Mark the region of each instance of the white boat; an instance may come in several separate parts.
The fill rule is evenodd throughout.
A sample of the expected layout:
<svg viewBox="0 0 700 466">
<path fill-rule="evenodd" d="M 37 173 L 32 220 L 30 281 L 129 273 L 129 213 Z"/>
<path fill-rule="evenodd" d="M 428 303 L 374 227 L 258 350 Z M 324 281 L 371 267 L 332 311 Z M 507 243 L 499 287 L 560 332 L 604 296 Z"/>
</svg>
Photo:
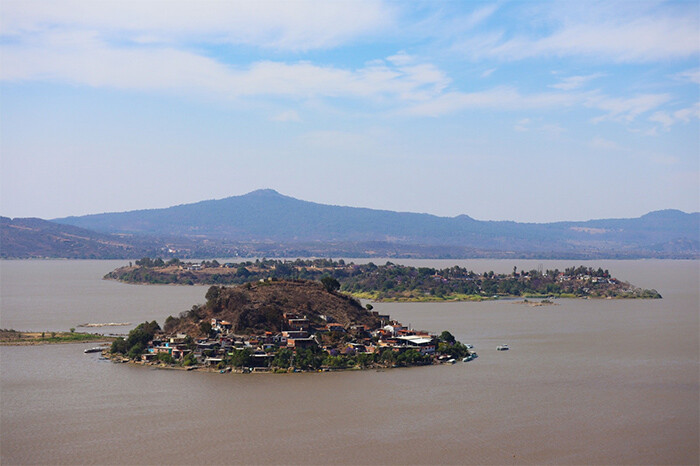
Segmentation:
<svg viewBox="0 0 700 466">
<path fill-rule="evenodd" d="M 509 350 L 509 348 L 508 344 L 501 344 L 503 345 L 499 345 L 497 348 L 498 351 L 504 351 Z"/>
<path fill-rule="evenodd" d="M 465 344 L 465 347 L 468 349 L 472 349 L 475 347 L 471 344 Z"/>
<path fill-rule="evenodd" d="M 85 348 L 84 353 L 90 353 L 101 352 L 106 348 L 100 347 L 94 347 L 92 348 L 86 349 Z"/>
<path fill-rule="evenodd" d="M 477 358 L 478 357 L 477 353 L 473 352 L 474 353 L 471 353 L 467 356 L 462 359 L 463 362 L 467 362 L 472 361 L 472 360 Z"/>
</svg>

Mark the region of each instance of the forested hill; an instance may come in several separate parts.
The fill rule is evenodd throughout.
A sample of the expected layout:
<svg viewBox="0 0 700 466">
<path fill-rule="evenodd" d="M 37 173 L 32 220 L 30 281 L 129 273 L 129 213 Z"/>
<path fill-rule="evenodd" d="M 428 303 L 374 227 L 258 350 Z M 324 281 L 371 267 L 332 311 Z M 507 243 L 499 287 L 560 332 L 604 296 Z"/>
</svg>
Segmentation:
<svg viewBox="0 0 700 466">
<path fill-rule="evenodd" d="M 361 243 L 378 242 L 386 244 L 438 247 L 447 246 L 466 248 L 493 256 L 532 254 L 542 257 L 654 257 L 695 258 L 700 256 L 700 214 L 669 210 L 653 212 L 638 218 L 593 220 L 581 222 L 561 222 L 541 224 L 503 221 L 478 221 L 466 215 L 454 217 L 439 217 L 434 215 L 326 205 L 294 199 L 271 190 L 259 190 L 244 195 L 165 208 L 62 218 L 54 221 L 105 233 L 171 235 L 192 238 L 206 238 L 211 241 L 276 242 L 285 244 L 314 243 Z"/>
</svg>

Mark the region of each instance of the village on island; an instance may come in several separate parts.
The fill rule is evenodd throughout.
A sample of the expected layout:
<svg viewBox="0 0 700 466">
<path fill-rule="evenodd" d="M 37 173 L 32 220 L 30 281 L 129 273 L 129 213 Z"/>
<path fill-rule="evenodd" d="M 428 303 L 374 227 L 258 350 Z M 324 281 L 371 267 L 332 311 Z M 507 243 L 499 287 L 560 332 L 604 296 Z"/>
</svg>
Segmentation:
<svg viewBox="0 0 700 466">
<path fill-rule="evenodd" d="M 105 353 L 114 361 L 178 368 L 226 372 L 289 372 L 400 367 L 469 361 L 477 357 L 472 346 L 459 343 L 450 332 L 444 331 L 439 335 L 411 328 L 373 310 L 371 305 L 361 306 L 357 300 L 337 292 L 333 281 L 322 283 L 303 280 L 291 281 L 271 281 L 235 287 L 210 287 L 207 303 L 182 314 L 179 318 L 169 317 L 162 330 L 155 321 L 142 323 L 129 333 L 128 337 L 117 339 Z M 267 293 L 265 298 L 252 303 L 261 293 Z M 294 311 L 281 309 L 288 307 L 301 307 L 305 308 Z M 270 302 L 282 303 L 283 307 L 274 308 Z M 230 318 L 211 316 L 228 313 Z M 329 306 L 329 312 L 323 312 L 323 305 Z M 294 299 L 301 300 L 297 306 L 293 305 Z M 222 302 L 227 308 L 218 308 Z"/>
</svg>

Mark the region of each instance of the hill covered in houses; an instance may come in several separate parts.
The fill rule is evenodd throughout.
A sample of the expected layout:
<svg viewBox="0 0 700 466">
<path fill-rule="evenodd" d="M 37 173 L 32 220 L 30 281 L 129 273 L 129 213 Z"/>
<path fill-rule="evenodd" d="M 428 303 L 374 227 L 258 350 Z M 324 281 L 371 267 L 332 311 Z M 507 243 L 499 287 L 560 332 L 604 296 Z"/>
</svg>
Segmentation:
<svg viewBox="0 0 700 466">
<path fill-rule="evenodd" d="M 302 280 L 288 281 L 267 281 L 231 287 L 212 286 L 207 292 L 205 305 L 196 305 L 176 317 L 168 316 L 162 329 L 155 321 L 142 323 L 124 339 L 115 340 L 110 351 L 115 360 L 174 366 L 215 368 L 221 371 L 287 371 L 423 365 L 444 362 L 453 362 L 458 358 L 472 359 L 476 356 L 446 331 L 439 336 L 425 331 L 416 331 L 371 310 L 371 306 L 364 307 L 354 298 L 337 292 L 337 283 L 330 278 L 320 282 Z"/>
<path fill-rule="evenodd" d="M 297 314 L 305 316 L 303 321 L 295 322 L 295 327 L 323 326 L 331 322 L 339 324 L 346 328 L 366 325 L 371 328 L 379 327 L 380 319 L 350 296 L 336 292 L 332 284 L 327 286 L 320 282 L 305 280 L 288 280 L 274 281 L 268 280 L 261 282 L 248 282 L 243 285 L 230 287 L 211 286 L 206 294 L 206 303 L 183 313 L 178 317 L 170 317 L 165 321 L 164 330 L 168 332 L 185 333 L 198 337 L 206 336 L 210 331 L 206 325 L 199 327 L 199 322 L 209 322 L 213 319 L 229 322 L 231 332 L 239 334 L 259 334 L 268 331 L 278 333 L 290 326 L 284 314 Z"/>
</svg>

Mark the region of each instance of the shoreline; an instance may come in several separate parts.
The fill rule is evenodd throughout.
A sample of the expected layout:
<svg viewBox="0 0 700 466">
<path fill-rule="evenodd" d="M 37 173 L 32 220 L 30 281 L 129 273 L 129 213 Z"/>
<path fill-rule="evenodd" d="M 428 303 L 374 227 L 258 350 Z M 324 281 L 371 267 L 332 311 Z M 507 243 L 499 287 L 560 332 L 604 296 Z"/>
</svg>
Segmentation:
<svg viewBox="0 0 700 466">
<path fill-rule="evenodd" d="M 186 372 L 211 373 L 244 375 L 259 374 L 286 375 L 284 374 L 306 374 L 340 372 L 367 371 L 373 371 L 381 372 L 386 370 L 405 369 L 419 367 L 442 366 L 455 365 L 447 362 L 432 362 L 429 364 L 421 364 L 402 366 L 384 366 L 360 367 L 356 366 L 343 368 L 325 368 L 317 370 L 289 369 L 280 369 L 254 370 L 256 368 L 243 368 L 233 369 L 229 366 L 224 370 L 207 366 L 187 366 L 169 365 L 161 363 L 145 363 L 132 360 L 119 356 L 113 355 L 106 350 L 101 353 L 101 357 L 109 360 L 114 364 L 125 364 L 158 370 L 170 370 Z"/>
<path fill-rule="evenodd" d="M 54 332 L 48 331 L 38 332 L 26 331 L 2 330 L 0 337 L 0 346 L 28 346 L 45 345 L 89 343 L 110 343 L 117 339 L 117 337 L 95 334 L 76 332 Z"/>
</svg>

